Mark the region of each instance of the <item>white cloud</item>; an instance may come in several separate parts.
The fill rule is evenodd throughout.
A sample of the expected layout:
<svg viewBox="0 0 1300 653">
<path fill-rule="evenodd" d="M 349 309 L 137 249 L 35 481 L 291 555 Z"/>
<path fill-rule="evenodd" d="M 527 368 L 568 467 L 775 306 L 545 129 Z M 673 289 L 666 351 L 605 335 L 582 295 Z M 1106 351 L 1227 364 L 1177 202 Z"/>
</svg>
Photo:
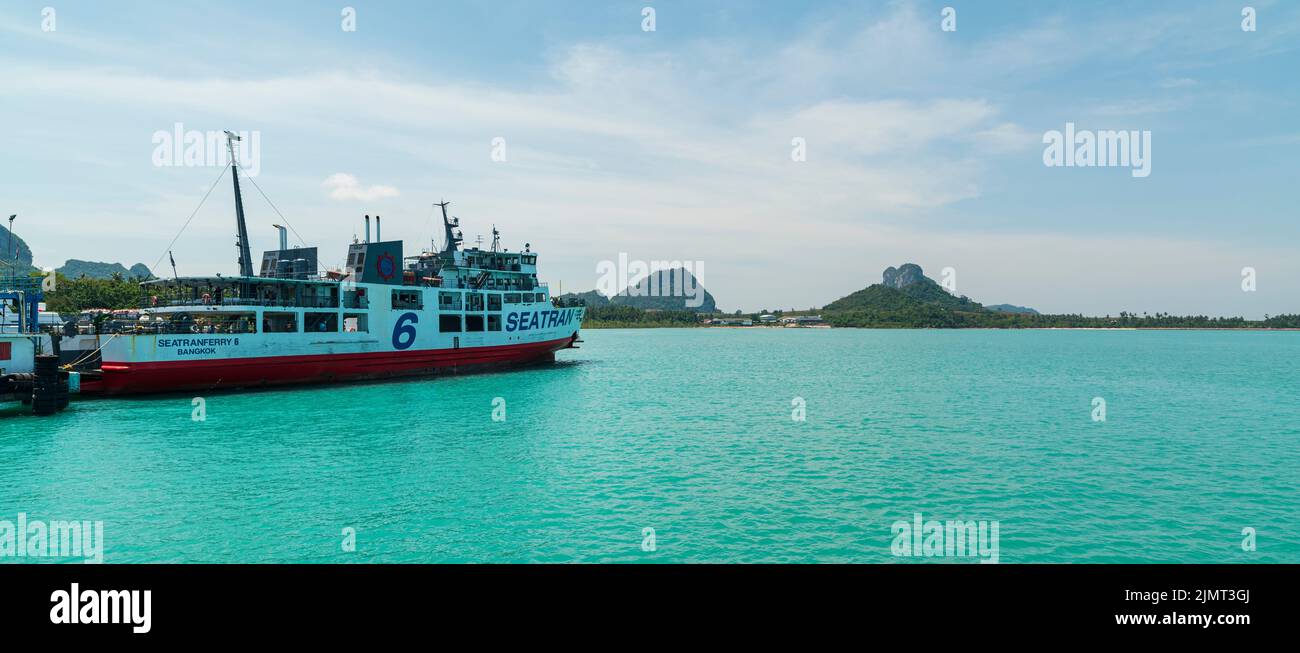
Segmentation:
<svg viewBox="0 0 1300 653">
<path fill-rule="evenodd" d="M 1041 134 L 1029 130 L 1012 122 L 1003 122 L 973 134 L 974 141 L 992 152 L 1006 152 L 1017 151 L 1029 148 L 1035 148 L 1041 144 Z"/>
<path fill-rule="evenodd" d="M 945 99 L 931 102 L 918 102 L 895 100 L 868 102 L 829 101 L 819 103 L 778 118 L 765 117 L 756 122 L 764 128 L 777 133 L 804 135 L 811 142 L 820 140 L 822 152 L 841 152 L 843 156 L 913 153 L 922 150 L 938 141 L 965 137 L 982 127 L 990 127 L 987 122 L 998 110 L 982 100 Z"/>
<path fill-rule="evenodd" d="M 398 189 L 392 186 L 382 185 L 373 185 L 363 188 L 355 176 L 347 173 L 336 173 L 327 178 L 321 185 L 328 190 L 328 198 L 339 201 L 372 201 L 380 199 L 396 197 L 400 195 Z"/>
<path fill-rule="evenodd" d="M 1173 99 L 1148 99 L 1128 100 L 1100 105 L 1092 109 L 1091 114 L 1107 117 L 1116 117 L 1139 116 L 1165 113 L 1182 110 L 1191 104 L 1191 98 L 1177 98 Z"/>
</svg>

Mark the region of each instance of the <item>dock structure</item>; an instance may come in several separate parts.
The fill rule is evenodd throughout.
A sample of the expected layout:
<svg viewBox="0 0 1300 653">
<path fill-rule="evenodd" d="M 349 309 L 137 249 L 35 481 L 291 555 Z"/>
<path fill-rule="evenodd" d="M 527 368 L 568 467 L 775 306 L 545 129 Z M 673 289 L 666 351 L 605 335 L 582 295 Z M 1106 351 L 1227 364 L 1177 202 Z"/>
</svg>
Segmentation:
<svg viewBox="0 0 1300 653">
<path fill-rule="evenodd" d="M 7 312 L 11 303 L 16 309 L 12 323 L 7 314 L 0 322 L 0 402 L 20 402 L 31 407 L 33 413 L 40 416 L 51 415 L 65 409 L 69 400 L 69 372 L 61 368 L 58 350 L 60 338 L 41 331 L 38 316 L 39 305 L 43 298 L 42 279 L 37 277 L 12 275 L 0 280 L 0 312 Z"/>
</svg>

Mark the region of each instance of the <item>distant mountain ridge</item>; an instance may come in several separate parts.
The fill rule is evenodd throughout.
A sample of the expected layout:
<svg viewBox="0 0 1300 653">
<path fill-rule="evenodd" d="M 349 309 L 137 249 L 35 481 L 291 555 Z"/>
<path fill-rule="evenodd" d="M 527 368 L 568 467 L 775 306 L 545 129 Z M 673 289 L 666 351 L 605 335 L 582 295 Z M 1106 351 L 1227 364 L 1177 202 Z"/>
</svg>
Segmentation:
<svg viewBox="0 0 1300 653">
<path fill-rule="evenodd" d="M 33 254 L 30 248 L 22 238 L 12 233 L 5 226 L 0 226 L 0 247 L 4 247 L 0 254 L 0 258 L 3 262 L 3 267 L 7 270 L 16 258 L 19 269 L 26 273 L 27 269 L 32 267 L 33 261 Z"/>
<path fill-rule="evenodd" d="M 662 270 L 641 279 L 611 297 L 606 296 L 595 290 L 579 293 L 569 293 L 559 296 L 560 301 L 575 303 L 579 301 L 590 307 L 621 306 L 651 311 L 688 311 L 700 313 L 716 313 L 717 308 L 715 299 L 691 272 L 683 268 L 676 268 L 669 270 Z M 688 305 L 693 300 L 697 300 L 698 306 Z"/>
<path fill-rule="evenodd" d="M 75 279 L 83 276 L 96 279 L 111 279 L 116 273 L 123 278 L 137 278 L 146 279 L 152 276 L 148 267 L 142 263 L 137 263 L 128 269 L 119 263 L 98 262 L 75 259 L 68 259 L 64 265 L 55 270 L 67 278 Z"/>
<path fill-rule="evenodd" d="M 581 303 L 586 306 L 591 307 L 602 307 L 610 304 L 610 300 L 606 296 L 595 290 L 578 293 L 567 293 L 560 295 L 557 299 L 564 303 L 573 304 Z"/>
<path fill-rule="evenodd" d="M 986 305 L 987 309 L 994 311 L 1006 313 L 1020 314 L 1039 315 L 1038 311 L 1032 308 L 1007 304 Z"/>
</svg>

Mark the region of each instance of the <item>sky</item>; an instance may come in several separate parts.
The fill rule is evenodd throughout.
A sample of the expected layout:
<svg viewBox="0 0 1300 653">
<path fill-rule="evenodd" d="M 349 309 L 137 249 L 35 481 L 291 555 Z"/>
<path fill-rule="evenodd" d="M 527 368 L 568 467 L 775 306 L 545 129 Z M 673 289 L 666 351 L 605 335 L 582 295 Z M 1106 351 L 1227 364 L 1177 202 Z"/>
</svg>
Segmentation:
<svg viewBox="0 0 1300 653">
<path fill-rule="evenodd" d="M 1027 305 L 1044 312 L 1114 315 L 1121 311 L 1251 317 L 1300 312 L 1300 123 L 1300 3 L 1254 0 L 1254 31 L 1243 30 L 1243 2 L 960 2 L 595 1 L 94 2 L 6 0 L 0 7 L 0 121 L 9 128 L 0 176 L 0 208 L 46 269 L 72 258 L 149 265 L 166 275 L 169 244 L 181 274 L 237 273 L 232 192 L 220 161 L 159 160 L 159 133 L 237 131 L 257 136 L 256 185 L 243 191 L 254 257 L 278 244 L 274 223 L 289 221 L 292 243 L 318 246 L 323 264 L 340 266 L 365 214 L 383 216 L 384 239 L 404 238 L 408 255 L 438 235 L 433 202 L 449 200 L 470 244 L 497 225 L 506 248 L 538 250 L 541 275 L 555 293 L 596 288 L 600 261 L 698 261 L 697 275 L 726 311 L 816 307 L 879 281 L 883 268 L 913 261 L 937 280 L 948 267 L 958 293 L 982 302 Z M 1044 136 L 1071 123 L 1080 131 L 1120 130 L 1150 134 L 1150 175 L 1137 178 L 1127 166 L 1046 166 Z M 1246 267 L 1254 269 L 1255 291 L 1242 290 Z M 955 30 L 944 30 L 945 6 L 954 9 Z M 645 7 L 654 8 L 654 30 L 646 30 Z"/>
</svg>

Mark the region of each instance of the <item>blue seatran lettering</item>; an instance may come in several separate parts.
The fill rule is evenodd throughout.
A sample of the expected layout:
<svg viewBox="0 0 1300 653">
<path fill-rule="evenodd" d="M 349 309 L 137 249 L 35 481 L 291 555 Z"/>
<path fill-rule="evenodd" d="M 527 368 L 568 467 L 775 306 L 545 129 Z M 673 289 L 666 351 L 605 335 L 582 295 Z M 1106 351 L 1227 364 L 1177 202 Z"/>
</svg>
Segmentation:
<svg viewBox="0 0 1300 653">
<path fill-rule="evenodd" d="M 561 311 L 552 310 L 544 311 L 537 311 L 529 313 L 511 313 L 507 316 L 505 328 L 507 332 L 523 331 L 552 328 L 567 325 L 572 321 L 574 314 L 572 308 Z"/>
<path fill-rule="evenodd" d="M 414 343 L 416 336 L 416 329 L 414 324 L 418 322 L 418 315 L 412 312 L 407 312 L 400 316 L 395 325 L 392 340 L 393 349 L 402 350 L 407 349 Z"/>
</svg>

